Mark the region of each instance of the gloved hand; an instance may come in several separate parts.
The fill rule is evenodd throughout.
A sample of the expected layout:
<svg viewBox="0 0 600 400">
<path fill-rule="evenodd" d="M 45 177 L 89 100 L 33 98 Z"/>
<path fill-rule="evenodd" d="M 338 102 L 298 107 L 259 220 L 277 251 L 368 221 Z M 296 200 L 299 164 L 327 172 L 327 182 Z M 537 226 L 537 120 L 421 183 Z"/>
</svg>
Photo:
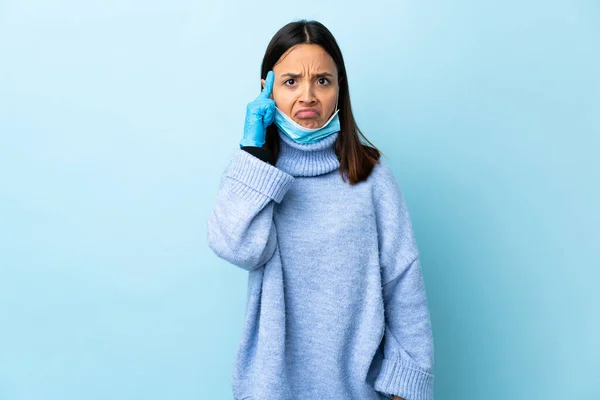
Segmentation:
<svg viewBox="0 0 600 400">
<path fill-rule="evenodd" d="M 270 98 L 272 91 L 274 80 L 274 73 L 271 69 L 268 73 L 265 80 L 265 86 L 262 91 L 255 100 L 247 104 L 243 138 L 240 143 L 240 148 L 243 146 L 254 146 L 261 147 L 264 145 L 266 136 L 266 128 L 273 123 L 275 115 L 275 110 L 276 106 L 274 101 Z"/>
</svg>

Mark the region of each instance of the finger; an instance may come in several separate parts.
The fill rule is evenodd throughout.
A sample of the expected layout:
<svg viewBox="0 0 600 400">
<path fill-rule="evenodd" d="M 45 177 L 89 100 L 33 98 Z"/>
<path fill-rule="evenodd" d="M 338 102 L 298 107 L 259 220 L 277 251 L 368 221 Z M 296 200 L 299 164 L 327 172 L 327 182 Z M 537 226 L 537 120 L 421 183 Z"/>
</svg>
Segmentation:
<svg viewBox="0 0 600 400">
<path fill-rule="evenodd" d="M 270 98 L 271 95 L 274 82 L 274 73 L 271 69 L 267 74 L 265 81 L 265 86 L 262 91 L 261 94 L 263 98 Z"/>
<path fill-rule="evenodd" d="M 263 122 L 265 127 L 269 126 L 273 122 L 275 114 L 275 104 L 274 102 L 270 102 L 265 111 L 264 117 L 263 118 Z"/>
</svg>

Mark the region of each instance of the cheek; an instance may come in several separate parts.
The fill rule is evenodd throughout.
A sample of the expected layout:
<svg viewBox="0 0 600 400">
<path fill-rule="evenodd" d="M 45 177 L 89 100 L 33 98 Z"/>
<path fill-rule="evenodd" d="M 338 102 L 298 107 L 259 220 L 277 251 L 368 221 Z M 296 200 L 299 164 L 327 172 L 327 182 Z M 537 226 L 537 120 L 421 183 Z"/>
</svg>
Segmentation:
<svg viewBox="0 0 600 400">
<path fill-rule="evenodd" d="M 277 88 L 273 88 L 273 90 L 271 94 L 271 97 L 276 103 L 281 102 L 280 93 L 278 89 Z M 278 103 L 277 105 L 279 106 Z"/>
<path fill-rule="evenodd" d="M 277 107 L 281 110 L 285 112 L 286 112 L 290 111 L 288 109 L 292 107 L 293 102 L 291 98 L 283 93 L 283 91 L 278 91 L 274 89 L 272 93 L 272 97 L 275 102 Z"/>
</svg>

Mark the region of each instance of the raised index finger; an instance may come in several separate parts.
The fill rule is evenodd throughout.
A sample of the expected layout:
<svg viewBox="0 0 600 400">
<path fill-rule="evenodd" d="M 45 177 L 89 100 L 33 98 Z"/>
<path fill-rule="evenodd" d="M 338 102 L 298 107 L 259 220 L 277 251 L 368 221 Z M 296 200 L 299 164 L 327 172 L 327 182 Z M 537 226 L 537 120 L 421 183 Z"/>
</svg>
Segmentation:
<svg viewBox="0 0 600 400">
<path fill-rule="evenodd" d="M 265 87 L 264 87 L 262 92 L 261 93 L 262 97 L 269 99 L 271 95 L 274 82 L 274 73 L 271 69 L 267 74 L 265 81 Z"/>
</svg>

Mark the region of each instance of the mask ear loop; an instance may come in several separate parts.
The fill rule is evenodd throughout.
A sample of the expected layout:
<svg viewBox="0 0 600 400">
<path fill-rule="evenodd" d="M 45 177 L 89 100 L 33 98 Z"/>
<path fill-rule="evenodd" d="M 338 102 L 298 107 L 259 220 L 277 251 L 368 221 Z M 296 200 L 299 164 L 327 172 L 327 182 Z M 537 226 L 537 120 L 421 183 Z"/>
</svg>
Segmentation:
<svg viewBox="0 0 600 400">
<path fill-rule="evenodd" d="M 338 109 L 339 93 L 339 90 L 338 93 L 336 100 L 336 106 L 334 110 L 334 114 L 336 111 L 340 111 Z"/>
</svg>

